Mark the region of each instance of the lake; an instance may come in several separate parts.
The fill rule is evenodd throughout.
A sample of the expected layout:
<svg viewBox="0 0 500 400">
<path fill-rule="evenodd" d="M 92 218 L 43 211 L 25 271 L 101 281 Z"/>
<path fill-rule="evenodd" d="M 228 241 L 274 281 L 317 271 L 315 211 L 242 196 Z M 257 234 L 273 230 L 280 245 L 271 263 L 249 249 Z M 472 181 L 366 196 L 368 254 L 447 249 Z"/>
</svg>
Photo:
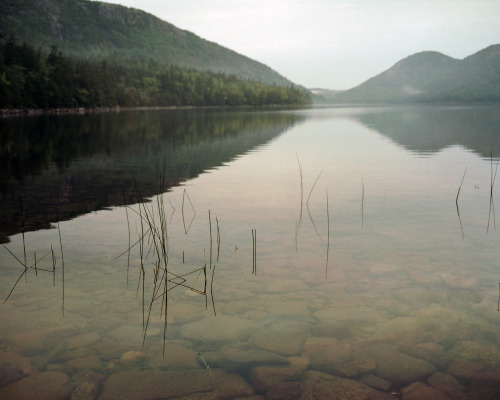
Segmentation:
<svg viewBox="0 0 500 400">
<path fill-rule="evenodd" d="M 472 106 L 322 107 L 303 109 L 215 109 L 144 110 L 75 115 L 21 117 L 0 119 L 1 190 L 0 205 L 0 296 L 0 398 L 95 399 L 246 399 L 439 398 L 494 398 L 500 394 L 500 233 L 495 214 L 500 196 L 500 177 L 496 179 L 500 146 L 500 105 Z"/>
</svg>

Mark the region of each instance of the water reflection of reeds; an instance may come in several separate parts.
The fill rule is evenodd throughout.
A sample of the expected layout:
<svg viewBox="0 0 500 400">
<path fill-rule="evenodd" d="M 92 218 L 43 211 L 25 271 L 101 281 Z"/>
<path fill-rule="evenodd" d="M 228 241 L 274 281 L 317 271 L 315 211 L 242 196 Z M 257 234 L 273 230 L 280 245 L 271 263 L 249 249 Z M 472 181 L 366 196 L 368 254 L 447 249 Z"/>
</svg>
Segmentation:
<svg viewBox="0 0 500 400">
<path fill-rule="evenodd" d="M 26 284 L 28 284 L 28 271 L 35 270 L 35 276 L 38 276 L 38 272 L 45 272 L 53 274 L 52 275 L 53 288 L 56 286 L 56 271 L 57 257 L 52 245 L 50 245 L 50 251 L 48 251 L 41 257 L 37 258 L 36 250 L 33 253 L 34 260 L 32 264 L 28 263 L 27 251 L 26 247 L 25 228 L 23 202 L 20 187 L 18 193 L 19 197 L 20 219 L 22 238 L 23 255 L 22 260 L 17 256 L 4 244 L 2 244 L 3 248 L 22 266 L 22 271 L 8 293 L 3 303 L 5 304 L 12 295 L 17 286 L 24 276 Z M 63 317 L 64 317 L 65 304 L 65 271 L 64 256 L 61 232 L 59 223 L 57 223 L 58 236 L 59 240 L 61 256 L 62 284 L 62 304 L 61 308 Z M 45 260 L 50 255 L 51 264 L 47 267 L 43 267 L 39 264 Z"/>
</svg>

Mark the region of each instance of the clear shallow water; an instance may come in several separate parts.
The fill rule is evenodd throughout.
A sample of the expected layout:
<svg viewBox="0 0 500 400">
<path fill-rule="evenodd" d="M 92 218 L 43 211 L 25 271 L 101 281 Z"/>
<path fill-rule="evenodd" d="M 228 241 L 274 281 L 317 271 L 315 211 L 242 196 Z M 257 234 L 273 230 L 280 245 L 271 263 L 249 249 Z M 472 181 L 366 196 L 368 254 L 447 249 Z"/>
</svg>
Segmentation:
<svg viewBox="0 0 500 400">
<path fill-rule="evenodd" d="M 320 108 L 307 110 L 225 113 L 219 110 L 200 111 L 162 111 L 121 116 L 114 123 L 128 127 L 126 139 L 111 141 L 68 157 L 56 173 L 51 163 L 23 178 L 22 193 L 39 193 L 47 182 L 67 182 L 67 203 L 82 181 L 86 183 L 80 197 L 92 199 L 106 189 L 108 199 L 133 198 L 133 174 L 147 197 L 155 193 L 158 165 L 164 165 L 168 191 L 162 195 L 168 224 L 168 271 L 181 275 L 200 269 L 210 261 L 210 213 L 212 228 L 212 269 L 208 268 L 206 297 L 188 288 L 204 291 L 204 273 L 187 274 L 185 286 L 177 286 L 179 279 L 168 282 L 167 331 L 161 297 L 154 304 L 143 345 L 144 325 L 153 290 L 153 256 L 146 261 L 143 311 L 139 245 L 120 257 L 129 244 L 126 209 L 111 201 L 90 201 L 89 209 L 75 210 L 76 218 L 59 222 L 64 254 L 64 317 L 62 311 L 62 263 L 57 229 L 28 232 L 24 238 L 29 262 L 53 248 L 57 259 L 54 288 L 52 273 L 29 271 L 0 309 L 3 364 L 24 372 L 23 378 L 0 389 L 4 396 L 33 384 L 37 371 L 52 379 L 69 380 L 65 394 L 82 390 L 81 371 L 91 370 L 101 375 L 84 379 L 97 398 L 173 398 L 198 394 L 199 398 L 231 398 L 290 392 L 292 397 L 317 398 L 349 390 L 357 396 L 369 387 L 380 395 L 407 397 L 412 390 L 437 390 L 449 396 L 498 390 L 498 380 L 483 378 L 500 368 L 498 289 L 500 260 L 499 235 L 491 203 L 497 206 L 498 184 L 490 201 L 492 172 L 491 153 L 495 158 L 500 150 L 499 107 Z M 1 294 L 4 299 L 24 269 L 5 248 L 0 249 Z M 137 242 L 141 231 L 137 203 L 129 208 L 131 243 Z M 16 182 L 10 178 L 2 187 L 13 188 L 4 197 L 3 209 L 16 208 Z M 23 261 L 22 235 L 14 234 L 6 247 Z M 33 212 L 37 215 L 59 203 L 59 197 L 48 196 L 47 204 Z M 252 274 L 253 264 L 252 228 L 256 230 L 256 274 Z M 182 133 L 204 131 L 203 136 L 185 141 Z M 150 122 L 154 120 L 153 143 L 146 138 Z M 220 248 L 217 252 L 217 222 L 220 234 Z M 102 125 L 89 122 L 99 134 Z M 465 171 L 457 206 L 455 199 Z M 52 269 L 52 260 L 45 259 L 46 269 Z M 171 378 L 177 385 L 161 386 Z"/>
</svg>

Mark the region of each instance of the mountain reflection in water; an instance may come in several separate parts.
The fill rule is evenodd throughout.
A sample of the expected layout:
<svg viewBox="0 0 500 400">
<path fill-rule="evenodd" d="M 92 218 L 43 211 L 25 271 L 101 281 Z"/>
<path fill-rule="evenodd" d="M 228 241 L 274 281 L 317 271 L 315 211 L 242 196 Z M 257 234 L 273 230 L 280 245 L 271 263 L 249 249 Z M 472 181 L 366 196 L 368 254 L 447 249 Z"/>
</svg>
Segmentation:
<svg viewBox="0 0 500 400">
<path fill-rule="evenodd" d="M 500 115 L 498 105 L 484 106 L 475 107 L 465 106 L 446 107 L 426 106 L 402 107 L 393 107 L 372 112 L 359 113 L 355 115 L 355 119 L 367 126 L 378 131 L 409 150 L 419 154 L 435 153 L 450 146 L 458 145 L 468 149 L 480 155 L 485 159 L 500 154 Z"/>
<path fill-rule="evenodd" d="M 0 155 L 2 165 L 0 179 L 0 243 L 8 241 L 8 236 L 21 231 L 20 194 L 22 198 L 25 230 L 49 229 L 51 223 L 72 218 L 90 212 L 137 201 L 132 179 L 137 179 L 143 197 L 147 198 L 195 177 L 204 171 L 217 167 L 275 138 L 303 117 L 289 113 L 257 111 L 204 109 L 200 110 L 160 110 L 56 116 L 50 115 L 0 120 Z M 158 173 L 160 169 L 163 175 L 163 188 L 158 188 Z"/>
</svg>

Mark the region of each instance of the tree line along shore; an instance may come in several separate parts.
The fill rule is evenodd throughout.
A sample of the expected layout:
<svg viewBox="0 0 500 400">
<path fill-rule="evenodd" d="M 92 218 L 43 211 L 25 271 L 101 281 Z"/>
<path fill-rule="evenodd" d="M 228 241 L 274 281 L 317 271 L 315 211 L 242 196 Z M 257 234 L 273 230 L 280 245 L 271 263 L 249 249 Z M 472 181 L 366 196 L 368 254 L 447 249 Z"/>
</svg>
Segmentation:
<svg viewBox="0 0 500 400">
<path fill-rule="evenodd" d="M 20 44 L 12 36 L 0 43 L 0 115 L 36 114 L 44 110 L 51 110 L 55 113 L 82 112 L 120 107 L 171 107 L 194 106 L 241 106 L 302 105 L 311 103 L 310 95 L 305 91 L 292 85 L 288 86 L 271 85 L 239 78 L 234 75 L 189 69 L 171 65 L 163 65 L 153 61 L 133 60 L 122 61 L 112 60 L 84 60 L 67 57 L 53 45 L 49 53 L 45 53 L 24 42 Z"/>
</svg>

